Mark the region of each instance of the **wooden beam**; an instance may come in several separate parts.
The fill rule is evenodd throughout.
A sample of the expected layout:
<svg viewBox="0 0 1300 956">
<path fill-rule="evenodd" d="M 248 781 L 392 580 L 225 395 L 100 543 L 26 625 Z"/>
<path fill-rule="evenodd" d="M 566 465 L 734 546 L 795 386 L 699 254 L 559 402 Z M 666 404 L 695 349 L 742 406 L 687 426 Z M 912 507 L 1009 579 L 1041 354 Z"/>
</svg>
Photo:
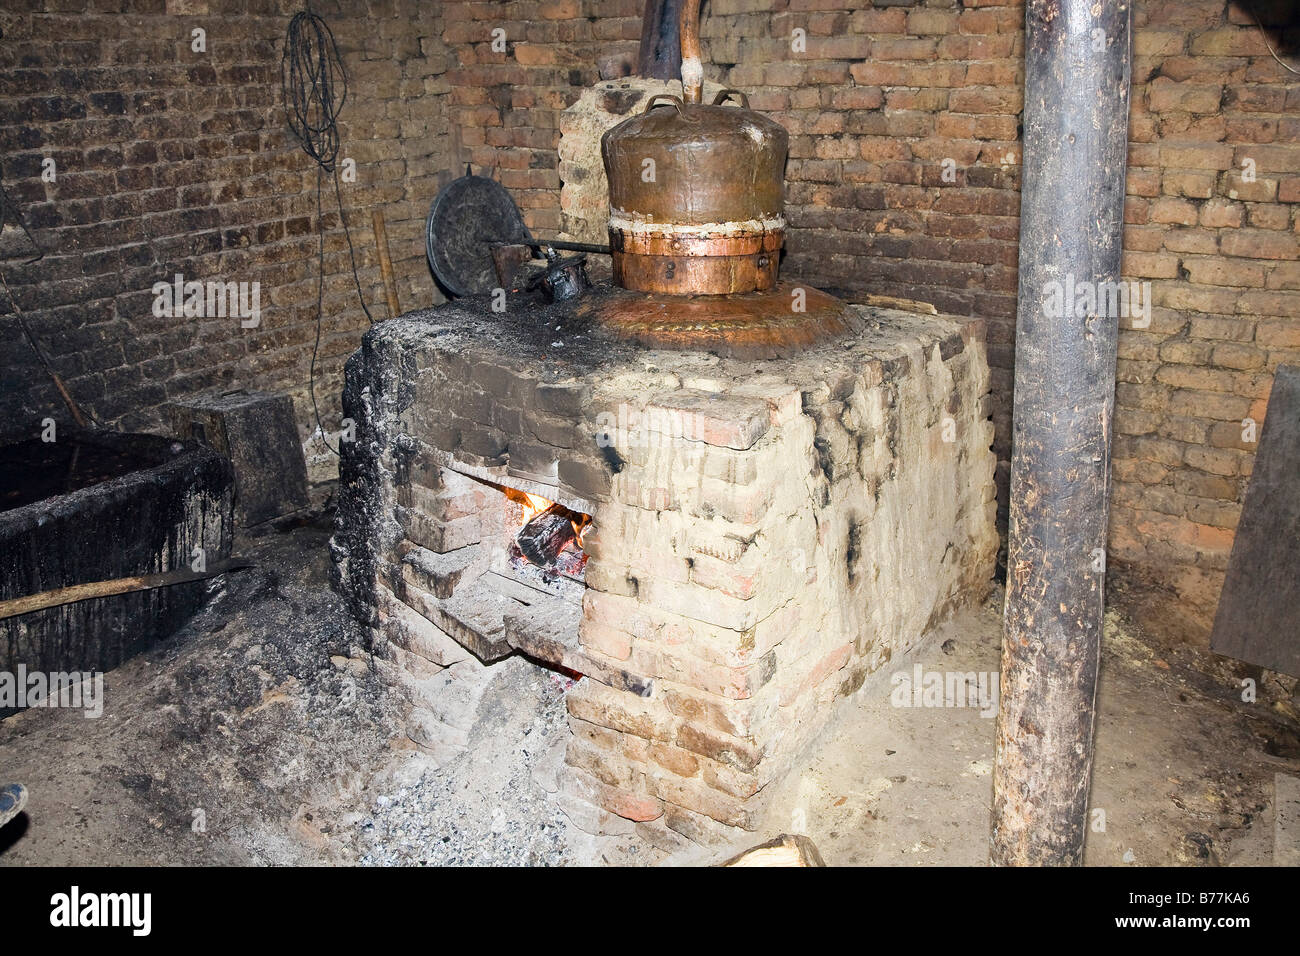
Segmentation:
<svg viewBox="0 0 1300 956">
<path fill-rule="evenodd" d="M 390 318 L 395 318 L 401 314 L 393 267 L 391 259 L 385 221 L 381 210 L 375 209 L 372 215 L 372 223 Z"/>
<path fill-rule="evenodd" d="M 638 74 L 643 77 L 670 80 L 679 79 L 681 69 L 681 49 L 679 23 L 682 0 L 646 0 L 643 16 L 643 26 L 638 57 Z"/>
</svg>

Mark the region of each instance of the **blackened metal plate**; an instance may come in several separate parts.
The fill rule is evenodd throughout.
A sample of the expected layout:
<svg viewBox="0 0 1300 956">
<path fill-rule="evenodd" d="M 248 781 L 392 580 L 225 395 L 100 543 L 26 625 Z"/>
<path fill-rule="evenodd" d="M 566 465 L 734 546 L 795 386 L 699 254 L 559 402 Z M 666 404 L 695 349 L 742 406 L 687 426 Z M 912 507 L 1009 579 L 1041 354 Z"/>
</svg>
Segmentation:
<svg viewBox="0 0 1300 956">
<path fill-rule="evenodd" d="M 1300 677 L 1300 367 L 1281 365 L 1277 369 L 1252 473 L 1238 525 L 1211 638 L 1211 649 L 1217 653 Z"/>
<path fill-rule="evenodd" d="M 426 253 L 433 274 L 448 293 L 456 297 L 488 293 L 499 285 L 492 256 L 492 247 L 502 244 L 523 244 L 532 239 L 518 208 L 504 187 L 491 178 L 467 174 L 450 183 L 439 192 L 430 209 L 426 223 Z"/>
</svg>

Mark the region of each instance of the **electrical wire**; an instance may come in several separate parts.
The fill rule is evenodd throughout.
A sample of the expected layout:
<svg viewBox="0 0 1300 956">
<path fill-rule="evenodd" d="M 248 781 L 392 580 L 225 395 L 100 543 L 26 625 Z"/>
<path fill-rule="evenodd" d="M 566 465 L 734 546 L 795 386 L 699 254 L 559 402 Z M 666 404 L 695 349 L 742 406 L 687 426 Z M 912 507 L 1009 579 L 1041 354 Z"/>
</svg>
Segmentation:
<svg viewBox="0 0 1300 956">
<path fill-rule="evenodd" d="M 21 210 L 10 198 L 3 184 L 3 162 L 0 160 L 0 225 L 8 218 L 12 218 L 36 251 L 36 256 L 24 261 L 24 265 L 32 264 L 43 259 L 45 252 L 38 243 L 27 224 Z"/>
<path fill-rule="evenodd" d="M 337 117 L 346 101 L 348 88 L 347 76 L 329 26 L 308 8 L 291 17 L 282 56 L 282 89 L 290 126 L 309 156 L 319 165 L 330 172 L 334 169 L 340 144 Z"/>
<path fill-rule="evenodd" d="M 83 410 L 74 399 L 62 379 L 53 368 L 48 358 L 38 343 L 14 294 L 10 288 L 3 270 L 0 270 L 0 282 L 3 286 L 14 315 L 19 324 L 30 347 L 49 376 L 79 427 L 85 428 L 91 425 L 98 427 L 98 421 L 91 415 Z"/>
<path fill-rule="evenodd" d="M 309 392 L 317 425 L 324 444 L 336 456 L 340 452 L 330 444 L 321 419 L 315 393 L 316 368 L 323 322 L 324 236 L 322 181 L 327 172 L 333 180 L 336 201 L 348 248 L 351 269 L 358 298 L 368 321 L 373 325 L 374 321 L 361 289 L 354 247 L 342 201 L 337 162 L 341 139 L 337 121 L 348 95 L 347 73 L 328 23 L 312 12 L 309 4 L 305 10 L 294 15 L 289 22 L 282 58 L 282 95 L 288 124 L 304 150 L 317 166 L 318 285 L 316 327 L 309 376 Z"/>
<path fill-rule="evenodd" d="M 1269 39 L 1267 31 L 1260 20 L 1254 8 L 1254 4 L 1248 4 L 1247 7 L 1259 31 L 1267 49 L 1275 61 L 1285 69 L 1294 74 L 1300 75 L 1300 70 L 1284 61 L 1276 51 Z"/>
<path fill-rule="evenodd" d="M 80 407 L 40 346 L 7 280 L 7 276 L 0 269 L 0 281 L 8 298 L 11 311 L 19 325 L 30 348 L 47 374 L 51 379 L 78 426 L 84 428 L 90 425 L 98 426 L 98 421 Z M 45 251 L 36 240 L 27 224 L 20 208 L 11 200 L 3 183 L 3 162 L 0 160 L 0 225 L 10 217 L 22 231 L 37 253 L 33 258 L 24 261 L 23 265 L 30 265 L 44 259 Z"/>
</svg>

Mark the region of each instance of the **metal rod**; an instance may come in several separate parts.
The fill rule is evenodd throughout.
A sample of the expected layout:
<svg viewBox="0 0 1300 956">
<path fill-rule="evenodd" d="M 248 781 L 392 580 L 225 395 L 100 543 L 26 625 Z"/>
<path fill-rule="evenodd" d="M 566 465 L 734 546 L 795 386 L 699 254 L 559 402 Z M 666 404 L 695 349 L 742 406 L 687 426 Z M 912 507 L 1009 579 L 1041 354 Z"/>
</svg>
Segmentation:
<svg viewBox="0 0 1300 956">
<path fill-rule="evenodd" d="M 611 252 L 609 245 L 603 245 L 562 240 L 528 239 L 512 244 L 519 245 L 526 245 L 538 249 L 549 247 L 559 250 L 606 254 Z M 513 243 L 502 243 L 502 245 L 510 245 Z"/>
<path fill-rule="evenodd" d="M 1024 142 L 1007 583 L 994 778 L 992 862 L 1007 865 L 1077 864 L 1082 861 L 1092 763 L 1096 684 L 1104 606 L 1104 567 L 1109 501 L 1110 431 L 1114 396 L 1118 318 L 1104 294 L 1119 280 L 1125 184 L 1131 53 L 1131 0 L 1029 0 L 1026 11 Z"/>
</svg>

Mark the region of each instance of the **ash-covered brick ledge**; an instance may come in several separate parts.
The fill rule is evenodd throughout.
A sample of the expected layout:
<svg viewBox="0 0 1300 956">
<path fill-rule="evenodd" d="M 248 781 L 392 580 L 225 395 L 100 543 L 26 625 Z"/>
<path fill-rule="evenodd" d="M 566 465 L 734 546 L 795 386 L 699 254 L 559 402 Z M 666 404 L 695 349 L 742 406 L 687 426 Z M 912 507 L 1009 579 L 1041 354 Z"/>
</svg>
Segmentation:
<svg viewBox="0 0 1300 956">
<path fill-rule="evenodd" d="M 356 615 L 369 625 L 383 669 L 412 702 L 412 738 L 419 744 L 439 709 L 439 670 L 463 665 L 463 647 L 486 662 L 517 650 L 588 675 L 568 694 L 571 730 L 561 800 L 580 826 L 615 832 L 638 828 L 647 839 L 710 841 L 758 824 L 765 786 L 788 770 L 833 711 L 830 706 L 955 609 L 987 595 L 997 550 L 988 372 L 982 323 L 864 307 L 864 332 L 782 361 L 741 361 L 697 353 L 636 350 L 545 315 L 498 315 L 466 302 L 376 325 L 348 366 L 345 412 L 358 423 L 357 440 L 344 448 L 342 498 L 334 547 L 340 585 Z M 534 493 L 593 515 L 584 588 L 527 606 L 494 588 L 491 555 L 509 531 L 499 492 L 486 482 Z"/>
</svg>

